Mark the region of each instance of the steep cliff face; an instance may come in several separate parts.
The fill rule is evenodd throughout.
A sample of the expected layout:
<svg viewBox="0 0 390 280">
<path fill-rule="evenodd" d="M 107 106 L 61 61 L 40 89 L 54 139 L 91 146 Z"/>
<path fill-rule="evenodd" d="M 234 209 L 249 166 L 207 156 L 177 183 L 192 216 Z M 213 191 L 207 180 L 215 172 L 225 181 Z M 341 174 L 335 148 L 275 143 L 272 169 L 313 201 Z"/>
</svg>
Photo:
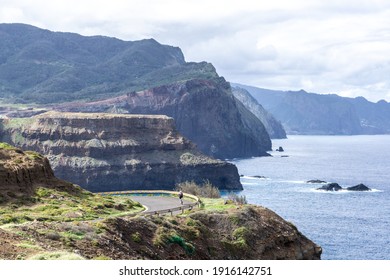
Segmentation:
<svg viewBox="0 0 390 280">
<path fill-rule="evenodd" d="M 174 120 L 166 116 L 133 115 L 78 113 L 67 113 L 49 112 L 34 117 L 28 120 L 28 124 L 20 124 L 16 121 L 5 121 L 3 139 L 23 148 L 37 151 L 47 155 L 54 171 L 57 176 L 77 184 L 92 191 L 105 191 L 135 189 L 173 189 L 177 183 L 185 181 L 194 181 L 198 183 L 202 183 L 207 180 L 221 189 L 242 189 L 237 169 L 234 165 L 205 156 L 197 151 L 192 143 L 179 134 L 174 127 Z"/>
<path fill-rule="evenodd" d="M 59 187 L 65 187 L 71 185 L 68 183 L 60 180 L 55 177 L 48 160 L 44 157 L 35 152 L 29 151 L 23 151 L 8 144 L 4 143 L 0 143 L 0 203 L 7 200 L 20 196 L 31 195 L 36 187 L 40 186 Z"/>
<path fill-rule="evenodd" d="M 238 101 L 234 97 L 231 92 L 230 86 L 224 78 L 210 80 L 191 80 L 158 87 L 143 91 L 130 93 L 120 97 L 89 103 L 64 105 L 56 108 L 56 110 L 67 111 L 98 112 L 116 112 L 138 114 L 163 114 L 175 118 L 177 129 L 186 137 L 196 144 L 199 149 L 205 154 L 222 159 L 229 158 L 257 156 L 267 155 L 266 151 L 271 150 L 271 142 L 268 134 L 262 122 L 250 112 Z"/>
<path fill-rule="evenodd" d="M 286 133 L 281 123 L 277 120 L 268 112 L 252 97 L 248 91 L 242 88 L 238 87 L 233 87 L 232 90 L 233 95 L 241 102 L 242 102 L 244 106 L 258 118 L 259 118 L 264 125 L 269 135 L 273 139 L 282 139 L 286 138 Z"/>
</svg>

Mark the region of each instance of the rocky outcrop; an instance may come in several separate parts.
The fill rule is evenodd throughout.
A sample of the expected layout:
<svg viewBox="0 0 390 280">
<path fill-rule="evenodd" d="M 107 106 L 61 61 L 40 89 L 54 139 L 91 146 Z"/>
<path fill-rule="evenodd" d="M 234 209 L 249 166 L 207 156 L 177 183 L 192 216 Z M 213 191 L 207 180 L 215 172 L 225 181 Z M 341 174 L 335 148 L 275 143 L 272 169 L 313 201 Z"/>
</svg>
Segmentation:
<svg viewBox="0 0 390 280">
<path fill-rule="evenodd" d="M 106 237 L 105 242 L 100 242 L 110 258 L 119 259 L 139 258 L 144 259 L 212 259 L 216 260 L 251 259 L 255 260 L 264 259 L 270 260 L 283 259 L 320 259 L 322 251 L 321 247 L 312 242 L 299 232 L 295 226 L 287 222 L 273 212 L 265 208 L 257 206 L 246 206 L 237 210 L 228 212 L 210 212 L 198 211 L 184 218 L 173 218 L 174 222 L 167 221 L 162 223 L 160 218 L 138 219 L 125 220 L 117 219 L 109 224 L 109 231 L 113 234 Z M 141 237 L 137 243 L 131 236 L 138 232 Z M 148 226 L 144 227 L 146 222 Z"/>
<path fill-rule="evenodd" d="M 271 139 L 282 139 L 287 138 L 286 133 L 281 123 L 272 116 L 269 112 L 264 109 L 262 105 L 257 102 L 257 100 L 252 97 L 248 91 L 242 88 L 235 86 L 237 87 L 232 87 L 232 92 L 235 97 L 251 112 L 258 118 L 259 118 L 264 125 Z"/>
<path fill-rule="evenodd" d="M 359 184 L 351 187 L 343 188 L 338 184 L 336 183 L 330 183 L 318 188 L 317 189 L 317 190 L 334 191 L 339 191 L 343 190 L 352 191 L 371 191 L 371 189 L 365 185 L 363 184 Z"/>
<path fill-rule="evenodd" d="M 349 191 L 371 191 L 371 189 L 365 185 L 363 184 L 359 184 L 351 187 L 345 188 Z"/>
<path fill-rule="evenodd" d="M 343 189 L 339 184 L 335 183 L 331 183 L 327 184 L 319 188 L 317 188 L 317 190 L 332 191 L 339 191 Z"/>
<path fill-rule="evenodd" d="M 23 151 L 8 144 L 4 143 L 0 143 L 0 203 L 14 198 L 33 194 L 36 187 L 41 186 L 45 186 L 53 188 L 66 188 L 72 185 L 56 178 L 50 166 L 48 159 L 37 153 L 32 151 Z"/>
<path fill-rule="evenodd" d="M 316 179 L 311 179 L 313 180 L 309 180 L 305 183 L 321 184 L 319 183 L 323 184 L 326 184 L 327 182 L 322 180 Z"/>
<path fill-rule="evenodd" d="M 137 189 L 173 189 L 177 183 L 187 181 L 193 181 L 200 184 L 207 180 L 221 189 L 242 190 L 237 169 L 233 164 L 210 158 L 198 152 L 193 144 L 177 132 L 172 118 L 165 116 L 131 115 L 80 113 L 67 113 L 49 112 L 24 120 L 29 123 L 24 125 L 19 121 L 5 120 L 2 138 L 24 149 L 30 149 L 47 155 L 54 171 L 58 177 L 75 183 L 91 191 L 107 191 Z"/>
<path fill-rule="evenodd" d="M 229 158 L 257 156 L 267 155 L 267 151 L 271 150 L 271 141 L 263 124 L 257 117 L 247 110 L 243 104 L 234 98 L 231 92 L 230 85 L 222 78 L 210 80 L 190 80 L 162 86 L 138 92 L 132 92 L 119 97 L 96 102 L 84 103 L 75 103 L 58 106 L 54 109 L 62 111 L 87 112 L 114 112 L 138 114 L 160 114 L 167 115 L 175 119 L 177 129 L 186 137 L 196 144 L 202 152 L 213 157 L 224 159 Z"/>
</svg>

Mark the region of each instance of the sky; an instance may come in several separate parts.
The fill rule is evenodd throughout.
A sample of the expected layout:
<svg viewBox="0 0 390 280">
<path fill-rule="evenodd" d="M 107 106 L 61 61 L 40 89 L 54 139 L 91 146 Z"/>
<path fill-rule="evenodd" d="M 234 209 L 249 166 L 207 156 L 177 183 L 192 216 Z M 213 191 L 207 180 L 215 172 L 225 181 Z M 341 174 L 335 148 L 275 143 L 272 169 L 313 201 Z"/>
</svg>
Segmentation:
<svg viewBox="0 0 390 280">
<path fill-rule="evenodd" d="M 228 81 L 277 90 L 303 90 L 322 94 L 334 93 L 349 97 L 363 96 L 373 102 L 383 99 L 390 101 L 390 0 L 283 0 L 242 0 L 238 1 L 222 0 L 72 0 L 0 0 L 0 23 L 24 23 L 55 31 L 73 32 L 85 35 L 103 35 L 131 41 L 152 38 L 163 44 L 181 47 L 187 61 L 207 61 L 215 66 L 219 75 L 224 76 Z"/>
</svg>

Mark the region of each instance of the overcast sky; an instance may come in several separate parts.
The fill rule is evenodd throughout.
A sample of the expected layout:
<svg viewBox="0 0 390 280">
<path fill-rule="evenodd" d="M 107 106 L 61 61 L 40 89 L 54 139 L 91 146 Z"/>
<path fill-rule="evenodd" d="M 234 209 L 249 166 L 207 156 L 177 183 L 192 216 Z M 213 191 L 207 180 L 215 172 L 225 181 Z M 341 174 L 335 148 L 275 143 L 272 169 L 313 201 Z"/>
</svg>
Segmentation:
<svg viewBox="0 0 390 280">
<path fill-rule="evenodd" d="M 238 1 L 220 0 L 77 0 L 0 0 L 0 22 L 22 22 L 55 31 L 75 32 L 84 35 L 103 35 L 115 37 L 125 40 L 137 40 L 147 38 L 154 38 L 161 43 L 181 47 L 187 61 L 207 61 L 213 63 L 219 74 L 231 81 L 271 89 L 294 90 L 303 89 L 310 92 L 323 93 L 335 93 L 345 96 L 363 96 L 372 101 L 383 99 L 390 101 L 390 0 L 287 0 L 283 1 L 277 0 Z"/>
</svg>

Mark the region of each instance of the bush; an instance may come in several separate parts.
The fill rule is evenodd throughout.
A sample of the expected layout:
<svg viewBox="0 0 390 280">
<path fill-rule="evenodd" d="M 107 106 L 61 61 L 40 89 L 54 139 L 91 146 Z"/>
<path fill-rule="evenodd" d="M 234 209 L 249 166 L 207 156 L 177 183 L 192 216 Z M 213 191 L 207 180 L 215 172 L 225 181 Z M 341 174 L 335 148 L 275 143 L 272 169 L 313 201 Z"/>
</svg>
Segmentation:
<svg viewBox="0 0 390 280">
<path fill-rule="evenodd" d="M 134 232 L 136 233 L 131 234 L 131 238 L 134 242 L 139 243 L 141 242 L 142 238 L 141 239 L 141 234 L 138 232 Z"/>
<path fill-rule="evenodd" d="M 203 185 L 199 185 L 192 181 L 190 182 L 184 182 L 177 185 L 175 189 L 177 191 L 182 190 L 183 192 L 201 197 L 210 198 L 220 198 L 221 196 L 219 189 L 211 184 L 208 180 Z"/>
<path fill-rule="evenodd" d="M 228 194 L 228 200 L 229 200 L 236 204 L 241 205 L 247 204 L 247 201 L 246 196 L 240 196 L 235 193 L 232 193 L 232 192 Z"/>
</svg>

